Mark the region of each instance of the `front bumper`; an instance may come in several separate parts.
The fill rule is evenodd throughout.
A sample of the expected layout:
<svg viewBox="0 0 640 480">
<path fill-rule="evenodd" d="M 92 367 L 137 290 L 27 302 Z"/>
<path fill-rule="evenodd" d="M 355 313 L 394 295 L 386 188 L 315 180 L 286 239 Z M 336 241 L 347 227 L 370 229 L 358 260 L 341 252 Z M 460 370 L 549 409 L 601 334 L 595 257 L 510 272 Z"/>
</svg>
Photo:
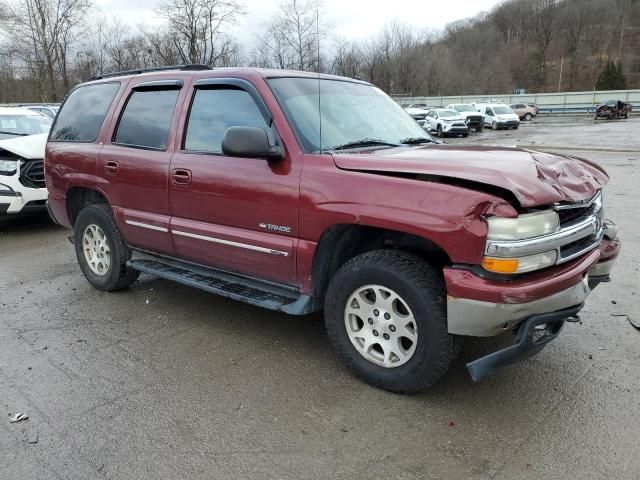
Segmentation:
<svg viewBox="0 0 640 480">
<path fill-rule="evenodd" d="M 566 321 L 578 319 L 577 315 L 584 304 L 580 304 L 572 307 L 543 314 L 531 316 L 521 323 L 516 334 L 514 345 L 490 354 L 467 364 L 467 369 L 472 379 L 476 382 L 501 368 L 529 358 L 538 353 L 551 341 L 559 335 Z"/>
<path fill-rule="evenodd" d="M 0 212 L 8 214 L 16 214 L 33 207 L 40 208 L 45 208 L 45 203 L 48 193 L 46 188 L 32 188 L 26 187 L 20 183 L 18 174 L 11 176 L 0 176 Z"/>
<path fill-rule="evenodd" d="M 469 132 L 469 130 L 468 126 L 464 125 L 443 124 L 442 127 L 443 132 L 449 134 L 464 134 Z"/>
<path fill-rule="evenodd" d="M 444 271 L 448 294 L 447 303 L 448 330 L 450 334 L 482 337 L 499 335 L 508 331 L 530 316 L 564 309 L 583 303 L 593 288 L 602 281 L 607 281 L 621 247 L 618 238 L 612 240 L 605 237 L 598 248 L 571 262 L 549 269 L 534 273 L 509 281 L 495 280 L 481 277 L 472 271 L 448 268 Z"/>
<path fill-rule="evenodd" d="M 590 292 L 601 282 L 609 281 L 611 272 L 621 247 L 620 242 L 616 236 L 617 230 L 609 228 L 597 249 L 570 263 L 531 275 L 533 280 L 517 280 L 510 282 L 500 282 L 484 279 L 468 271 L 463 277 L 445 269 L 445 277 L 449 294 L 447 300 L 448 330 L 451 334 L 473 336 L 492 336 L 509 331 L 515 332 L 515 340 L 513 345 L 466 364 L 473 381 L 477 381 L 503 367 L 535 355 L 560 333 L 565 322 L 576 318 Z M 454 297 L 450 292 L 467 291 L 472 298 Z M 499 301 L 490 301 L 497 295 L 501 297 Z"/>
</svg>

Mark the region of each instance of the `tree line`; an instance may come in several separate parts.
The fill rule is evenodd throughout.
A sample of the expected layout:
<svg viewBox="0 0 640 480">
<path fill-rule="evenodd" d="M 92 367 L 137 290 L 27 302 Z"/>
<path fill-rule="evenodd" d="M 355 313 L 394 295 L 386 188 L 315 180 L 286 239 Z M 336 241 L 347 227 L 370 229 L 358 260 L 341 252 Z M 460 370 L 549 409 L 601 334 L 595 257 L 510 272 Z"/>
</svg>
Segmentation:
<svg viewBox="0 0 640 480">
<path fill-rule="evenodd" d="M 247 12 L 247 5 L 241 0 L 158 0 L 155 14 L 164 21 L 161 25 L 133 27 L 119 19 L 96 14 L 92 0 L 0 0 L 0 102 L 60 101 L 72 86 L 104 72 L 189 63 L 205 64 L 213 67 L 248 66 L 325 72 L 368 80 L 391 94 L 436 95 L 508 93 L 519 87 L 531 92 L 572 91 L 589 90 L 611 84 L 598 79 L 621 78 L 629 88 L 640 88 L 640 0 L 505 0 L 490 11 L 449 24 L 441 31 L 421 30 L 398 21 L 390 21 L 379 33 L 362 42 L 335 36 L 321 0 L 282 0 L 273 16 L 265 21 L 250 47 L 241 47 L 232 29 Z"/>
</svg>

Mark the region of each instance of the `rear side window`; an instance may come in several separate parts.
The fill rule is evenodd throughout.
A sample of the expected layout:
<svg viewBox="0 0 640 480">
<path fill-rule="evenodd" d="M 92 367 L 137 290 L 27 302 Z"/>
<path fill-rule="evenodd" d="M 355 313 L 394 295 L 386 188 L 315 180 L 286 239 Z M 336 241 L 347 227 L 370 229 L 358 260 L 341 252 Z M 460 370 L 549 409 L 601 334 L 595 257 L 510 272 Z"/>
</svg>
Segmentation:
<svg viewBox="0 0 640 480">
<path fill-rule="evenodd" d="M 83 142 L 94 142 L 105 118 L 107 112 L 120 86 L 120 82 L 111 82 L 80 87 L 73 91 L 66 100 L 57 117 L 50 136 L 50 141 Z"/>
<path fill-rule="evenodd" d="M 114 143 L 121 145 L 140 148 L 146 148 L 162 150 L 166 149 L 169 131 L 177 99 L 179 94 L 179 90 L 150 90 L 134 91 L 128 101 L 121 116 L 114 139 Z"/>
<path fill-rule="evenodd" d="M 233 126 L 248 126 L 269 129 L 257 105 L 249 93 L 242 89 L 226 87 L 213 89 L 198 89 L 195 94 L 190 113 L 184 144 L 184 149 L 190 151 L 222 153 L 221 145 L 223 136 L 226 130 Z"/>
</svg>

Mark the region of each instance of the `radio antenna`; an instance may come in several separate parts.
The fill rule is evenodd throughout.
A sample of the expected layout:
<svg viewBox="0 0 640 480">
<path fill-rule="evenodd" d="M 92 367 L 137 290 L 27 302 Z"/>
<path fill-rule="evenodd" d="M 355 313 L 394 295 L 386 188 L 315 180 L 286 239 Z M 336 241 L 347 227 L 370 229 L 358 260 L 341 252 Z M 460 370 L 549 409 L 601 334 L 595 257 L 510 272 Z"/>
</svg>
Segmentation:
<svg viewBox="0 0 640 480">
<path fill-rule="evenodd" d="M 321 88 L 320 69 L 320 47 L 319 24 L 319 9 L 317 6 L 316 11 L 316 28 L 317 50 L 316 70 L 318 83 L 318 102 L 319 124 L 319 150 L 321 154 L 323 150 L 322 145 L 322 120 L 320 88 Z"/>
</svg>

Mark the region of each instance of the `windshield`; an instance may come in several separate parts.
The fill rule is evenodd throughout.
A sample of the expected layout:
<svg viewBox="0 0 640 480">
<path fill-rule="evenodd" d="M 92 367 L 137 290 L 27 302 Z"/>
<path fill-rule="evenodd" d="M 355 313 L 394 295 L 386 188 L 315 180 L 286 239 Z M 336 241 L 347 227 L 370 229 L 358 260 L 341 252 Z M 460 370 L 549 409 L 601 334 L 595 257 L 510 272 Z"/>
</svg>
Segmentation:
<svg viewBox="0 0 640 480">
<path fill-rule="evenodd" d="M 492 108 L 497 115 L 504 114 L 512 114 L 513 112 L 510 108 L 506 107 L 497 106 Z"/>
<path fill-rule="evenodd" d="M 382 148 L 384 143 L 391 145 L 398 145 L 409 139 L 423 138 L 432 142 L 430 137 L 402 107 L 377 88 L 370 85 L 345 81 L 309 78 L 276 78 L 267 80 L 280 105 L 302 144 L 303 149 L 307 152 L 314 152 L 333 149 L 340 146 L 361 143 L 365 140 L 375 140 Z M 320 130 L 319 113 L 321 112 L 322 123 Z M 320 131 L 322 138 L 320 142 Z"/>
<path fill-rule="evenodd" d="M 52 120 L 44 115 L 0 115 L 0 138 L 7 138 L 15 136 L 19 136 L 39 134 L 48 132 L 52 124 Z"/>
<path fill-rule="evenodd" d="M 442 117 L 446 118 L 449 117 L 459 117 L 458 113 L 456 111 L 450 110 L 439 110 L 437 111 L 441 118 Z"/>
<path fill-rule="evenodd" d="M 476 111 L 471 105 L 467 105 L 466 104 L 462 105 L 455 105 L 454 108 L 457 112 L 474 112 Z"/>
</svg>

